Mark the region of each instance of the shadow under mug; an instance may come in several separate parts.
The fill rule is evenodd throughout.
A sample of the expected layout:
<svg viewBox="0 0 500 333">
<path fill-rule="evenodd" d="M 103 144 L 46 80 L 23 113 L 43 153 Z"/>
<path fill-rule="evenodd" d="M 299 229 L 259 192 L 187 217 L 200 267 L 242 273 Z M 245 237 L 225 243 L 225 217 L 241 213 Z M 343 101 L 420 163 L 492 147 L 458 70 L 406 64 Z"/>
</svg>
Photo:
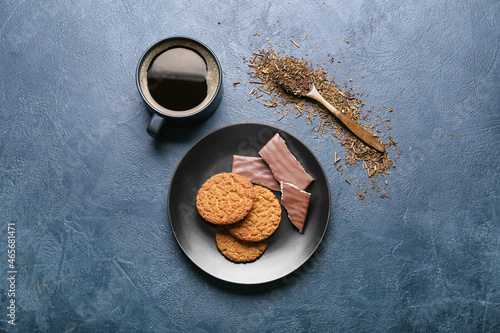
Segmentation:
<svg viewBox="0 0 500 333">
<path fill-rule="evenodd" d="M 155 138 L 158 137 L 164 125 L 182 126 L 195 124 L 205 120 L 213 114 L 220 103 L 222 96 L 222 68 L 215 54 L 206 46 L 200 42 L 191 38 L 183 37 L 170 37 L 157 42 L 148 48 L 141 57 L 136 72 L 136 83 L 140 94 L 152 116 L 148 125 L 147 130 L 148 134 Z M 148 70 L 155 59 L 164 52 L 174 48 L 184 48 L 196 52 L 205 61 L 206 67 L 206 77 L 207 91 L 206 96 L 201 103 L 189 109 L 179 111 L 169 109 L 161 105 L 154 99 L 148 86 Z"/>
</svg>

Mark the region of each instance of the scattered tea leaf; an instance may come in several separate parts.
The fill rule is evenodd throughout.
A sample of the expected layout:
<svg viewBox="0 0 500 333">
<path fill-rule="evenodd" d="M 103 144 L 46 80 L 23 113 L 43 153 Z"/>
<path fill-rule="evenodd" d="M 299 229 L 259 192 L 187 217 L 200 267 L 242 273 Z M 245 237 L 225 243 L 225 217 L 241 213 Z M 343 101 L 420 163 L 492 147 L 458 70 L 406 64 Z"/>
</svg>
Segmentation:
<svg viewBox="0 0 500 333">
<path fill-rule="evenodd" d="M 316 138 L 324 137 L 329 134 L 333 142 L 336 138 L 345 149 L 345 164 L 338 164 L 340 159 L 335 151 L 334 164 L 342 175 L 344 167 L 352 170 L 359 162 L 371 181 L 358 198 L 363 200 L 368 190 L 378 192 L 380 188 L 374 181 L 378 176 L 388 174 L 390 169 L 395 167 L 393 160 L 389 157 L 388 152 L 381 153 L 365 145 L 357 138 L 320 104 L 312 100 L 301 97 L 309 92 L 312 82 L 322 96 L 337 109 L 349 117 L 357 121 L 369 132 L 381 140 L 386 148 L 393 147 L 394 151 L 397 143 L 390 133 L 387 137 L 379 127 L 386 128 L 382 124 L 390 120 L 377 117 L 373 123 L 370 119 L 371 109 L 365 109 L 365 103 L 362 98 L 364 95 L 346 86 L 342 89 L 335 81 L 335 78 L 329 80 L 327 69 L 317 65 L 313 66 L 310 61 L 282 55 L 272 49 L 256 51 L 253 59 L 245 61 L 249 69 L 249 74 L 252 79 L 259 80 L 250 82 L 262 82 L 257 89 L 265 93 L 267 101 L 264 106 L 273 108 L 279 106 L 280 115 L 279 120 L 288 115 L 295 114 L 295 118 L 302 117 L 305 113 L 306 124 L 311 125 L 317 123 L 311 119 L 319 119 L 319 125 L 311 130 L 317 134 Z M 394 157 L 399 159 L 401 151 Z M 382 193 L 382 197 L 388 197 L 387 195 Z M 392 107 L 387 112 L 393 112 Z M 392 129 L 391 125 L 386 129 Z"/>
</svg>

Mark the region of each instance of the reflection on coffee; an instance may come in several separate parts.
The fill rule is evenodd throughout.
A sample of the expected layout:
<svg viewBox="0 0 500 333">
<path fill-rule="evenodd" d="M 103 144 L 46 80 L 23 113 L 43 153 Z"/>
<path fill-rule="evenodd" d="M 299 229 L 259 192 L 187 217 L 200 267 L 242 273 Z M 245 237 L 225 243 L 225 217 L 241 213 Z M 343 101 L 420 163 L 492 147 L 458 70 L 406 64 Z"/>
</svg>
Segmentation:
<svg viewBox="0 0 500 333">
<path fill-rule="evenodd" d="M 208 71 L 206 61 L 196 51 L 183 47 L 173 47 L 159 54 L 152 62 L 147 72 L 148 89 L 154 100 L 164 108 L 175 111 L 182 111 L 191 109 L 197 106 L 203 102 L 207 96 L 207 77 Z"/>
</svg>

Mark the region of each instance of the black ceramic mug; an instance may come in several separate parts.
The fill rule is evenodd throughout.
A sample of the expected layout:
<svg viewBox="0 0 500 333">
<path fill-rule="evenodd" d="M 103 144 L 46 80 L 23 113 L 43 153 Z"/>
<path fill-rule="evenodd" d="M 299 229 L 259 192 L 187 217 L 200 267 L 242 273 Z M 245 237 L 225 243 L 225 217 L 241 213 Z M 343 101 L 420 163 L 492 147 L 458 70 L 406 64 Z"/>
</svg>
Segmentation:
<svg viewBox="0 0 500 333">
<path fill-rule="evenodd" d="M 176 126 L 190 125 L 203 121 L 212 115 L 217 108 L 222 97 L 222 68 L 216 56 L 207 46 L 196 40 L 185 37 L 170 37 L 155 43 L 146 50 L 140 59 L 136 73 L 136 82 L 140 94 L 152 116 L 147 128 L 148 133 L 153 137 L 157 137 L 165 124 Z"/>
</svg>

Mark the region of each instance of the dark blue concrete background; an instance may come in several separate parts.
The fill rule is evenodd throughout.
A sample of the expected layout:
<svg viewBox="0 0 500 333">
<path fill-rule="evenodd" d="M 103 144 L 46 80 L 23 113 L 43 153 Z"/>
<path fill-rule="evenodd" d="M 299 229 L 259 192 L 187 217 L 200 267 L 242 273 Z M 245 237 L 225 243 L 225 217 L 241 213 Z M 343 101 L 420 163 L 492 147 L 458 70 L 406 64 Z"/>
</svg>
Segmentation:
<svg viewBox="0 0 500 333">
<path fill-rule="evenodd" d="M 258 332 L 500 332 L 500 150 L 500 3 L 496 1 L 419 1 L 412 4 L 389 1 L 164 1 L 3 1 L 0 10 L 0 263 L 1 289 L 0 330 L 27 332 Z M 188 148 L 204 135 L 224 125 L 245 121 L 266 122 L 292 132 L 315 150 L 328 175 L 332 192 L 332 215 L 325 239 L 309 263 L 289 276 L 264 286 L 246 287 L 225 284 L 197 269 L 182 253 L 171 232 L 167 215 L 167 194 L 173 170 Z M 325 65 L 332 74 L 370 96 L 365 99 L 385 118 L 390 107 L 392 131 L 402 155 L 388 179 L 388 199 L 356 201 L 357 187 L 348 185 L 343 179 L 366 180 L 362 168 L 340 175 L 333 163 L 333 151 L 343 152 L 339 143 L 316 139 L 304 119 L 282 118 L 248 95 L 251 88 L 242 57 L 268 45 L 267 37 L 275 49 Z M 198 38 L 215 51 L 225 71 L 223 100 L 217 112 L 206 122 L 187 131 L 173 130 L 156 142 L 145 133 L 149 115 L 135 87 L 134 72 L 140 55 L 151 43 L 174 34 Z M 16 222 L 16 326 L 8 325 L 7 225 Z M 293 38 L 301 45 L 298 49 L 289 41 Z M 331 64 L 330 56 L 342 62 Z M 243 82 L 234 89 L 232 82 Z"/>
</svg>

